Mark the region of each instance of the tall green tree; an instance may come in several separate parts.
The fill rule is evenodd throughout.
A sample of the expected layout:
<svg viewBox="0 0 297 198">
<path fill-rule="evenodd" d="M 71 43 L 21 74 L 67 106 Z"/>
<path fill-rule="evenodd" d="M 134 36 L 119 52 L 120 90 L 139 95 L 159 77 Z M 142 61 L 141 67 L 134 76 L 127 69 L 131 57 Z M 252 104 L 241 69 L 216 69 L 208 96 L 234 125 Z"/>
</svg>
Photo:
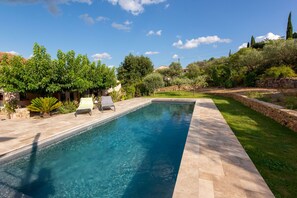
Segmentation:
<svg viewBox="0 0 297 198">
<path fill-rule="evenodd" d="M 293 37 L 293 28 L 291 20 L 291 13 L 290 11 L 288 18 L 287 27 L 286 33 L 286 37 L 287 41 L 288 39 L 292 39 Z"/>
<path fill-rule="evenodd" d="M 127 55 L 124 60 L 121 64 L 117 70 L 117 75 L 123 86 L 130 85 L 137 83 L 142 80 L 145 76 L 153 72 L 154 67 L 151 61 L 148 57 L 140 56 L 135 56 L 131 54 Z"/>
<path fill-rule="evenodd" d="M 5 91 L 10 92 L 22 92 L 22 93 L 26 91 L 26 84 L 24 78 L 25 73 L 24 60 L 22 57 L 18 56 L 13 56 L 8 63 L 6 60 L 1 62 L 0 71 L 0 87 L 4 89 Z"/>
<path fill-rule="evenodd" d="M 256 42 L 255 43 L 255 39 L 253 35 L 251 38 L 250 46 L 253 48 Z"/>
<path fill-rule="evenodd" d="M 32 92 L 38 93 L 42 95 L 46 95 L 50 93 L 53 93 L 60 90 L 59 86 L 54 86 L 53 81 L 55 77 L 54 68 L 53 70 L 51 56 L 48 54 L 45 47 L 37 44 L 38 43 L 35 43 L 33 49 L 33 56 L 26 63 L 26 72 L 25 79 L 27 86 L 27 91 Z"/>
<path fill-rule="evenodd" d="M 178 62 L 173 62 L 169 65 L 170 75 L 172 79 L 178 77 L 180 77 L 183 71 L 182 68 L 181 64 Z"/>
<path fill-rule="evenodd" d="M 112 68 L 107 67 L 105 64 L 101 64 L 101 63 L 99 60 L 97 63 L 95 78 L 94 78 L 97 84 L 96 83 L 96 88 L 99 89 L 104 90 L 115 86 L 116 84 L 115 68 L 114 67 Z"/>
<path fill-rule="evenodd" d="M 187 76 L 190 79 L 194 79 L 198 77 L 199 76 L 204 74 L 204 71 L 202 67 L 203 63 L 203 61 L 201 65 L 201 63 L 192 63 L 187 66 L 186 78 Z"/>
<path fill-rule="evenodd" d="M 248 49 L 250 47 L 250 43 L 248 41 L 247 46 Z"/>
</svg>

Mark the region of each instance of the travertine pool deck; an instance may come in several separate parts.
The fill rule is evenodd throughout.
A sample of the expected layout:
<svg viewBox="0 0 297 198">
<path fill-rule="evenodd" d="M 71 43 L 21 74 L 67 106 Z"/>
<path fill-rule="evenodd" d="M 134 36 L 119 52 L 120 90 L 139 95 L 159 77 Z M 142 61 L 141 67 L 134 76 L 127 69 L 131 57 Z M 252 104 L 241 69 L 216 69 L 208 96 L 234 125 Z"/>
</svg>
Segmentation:
<svg viewBox="0 0 297 198">
<path fill-rule="evenodd" d="M 197 99 L 191 123 L 174 192 L 173 197 L 179 198 L 190 197 L 200 198 L 217 197 L 241 197 L 239 198 L 251 197 L 255 198 L 262 197 L 274 197 L 272 193 L 263 179 L 218 110 L 211 99 Z M 115 103 L 116 109 L 116 113 L 110 110 L 102 112 L 93 109 L 93 115 L 79 114 L 76 118 L 73 113 L 64 115 L 60 115 L 45 119 L 11 120 L 0 121 L 0 160 L 7 159 L 12 155 L 21 150 L 32 147 L 32 144 L 38 136 L 38 144 L 42 144 L 51 140 L 56 139 L 81 129 L 87 129 L 89 126 L 99 122 L 103 122 L 114 117 L 122 114 L 150 103 L 153 100 L 149 98 L 137 98 L 128 100 Z M 160 100 L 169 100 L 167 99 L 157 99 Z M 193 99 L 188 100 L 193 101 Z"/>
</svg>

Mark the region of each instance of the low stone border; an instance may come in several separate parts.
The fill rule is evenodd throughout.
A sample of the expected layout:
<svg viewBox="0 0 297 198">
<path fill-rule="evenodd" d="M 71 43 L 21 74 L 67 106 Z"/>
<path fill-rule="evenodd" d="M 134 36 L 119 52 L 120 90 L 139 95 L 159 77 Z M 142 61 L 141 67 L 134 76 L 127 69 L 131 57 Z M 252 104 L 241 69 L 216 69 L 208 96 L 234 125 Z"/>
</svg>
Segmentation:
<svg viewBox="0 0 297 198">
<path fill-rule="evenodd" d="M 217 95 L 221 95 L 226 97 L 230 97 L 238 101 L 254 110 L 263 114 L 266 116 L 271 118 L 277 122 L 287 127 L 296 132 L 297 132 L 297 112 L 293 110 L 285 109 L 284 107 L 261 101 L 256 99 L 248 98 L 247 96 L 235 93 L 214 93 Z"/>
</svg>

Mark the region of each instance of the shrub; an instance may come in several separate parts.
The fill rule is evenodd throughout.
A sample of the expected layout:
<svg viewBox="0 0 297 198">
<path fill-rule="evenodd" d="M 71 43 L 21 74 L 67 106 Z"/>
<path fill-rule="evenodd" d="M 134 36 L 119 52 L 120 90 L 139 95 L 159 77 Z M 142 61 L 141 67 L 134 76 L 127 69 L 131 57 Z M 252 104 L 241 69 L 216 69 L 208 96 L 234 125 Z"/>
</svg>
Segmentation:
<svg viewBox="0 0 297 198">
<path fill-rule="evenodd" d="M 296 74 L 292 68 L 288 66 L 282 65 L 284 66 L 276 67 L 272 67 L 266 70 L 264 76 L 264 78 L 275 78 L 273 79 L 285 78 L 292 77 L 296 76 Z"/>
<path fill-rule="evenodd" d="M 126 94 L 127 99 L 133 98 L 135 95 L 135 86 L 134 85 L 130 85 L 128 86 L 127 86 L 123 88 Z"/>
<path fill-rule="evenodd" d="M 259 99 L 264 97 L 264 94 L 260 92 L 258 92 L 251 91 L 246 94 L 249 98 L 252 98 Z"/>
<path fill-rule="evenodd" d="M 143 82 L 135 84 L 135 96 L 138 97 L 149 95 L 149 91 L 148 90 Z"/>
<path fill-rule="evenodd" d="M 146 88 L 150 94 L 152 93 L 154 94 L 156 89 L 160 88 L 164 86 L 164 83 L 162 75 L 158 73 L 153 73 L 148 75 L 144 78 L 143 82 Z"/>
<path fill-rule="evenodd" d="M 291 109 L 297 109 L 297 98 L 294 96 L 286 96 L 284 100 L 286 108 Z"/>
<path fill-rule="evenodd" d="M 182 85 L 184 85 L 191 84 L 191 80 L 187 78 L 177 78 L 173 79 L 172 83 L 173 85 L 177 85 L 179 89 L 180 89 Z"/>
<path fill-rule="evenodd" d="M 62 114 L 66 114 L 68 113 L 75 112 L 77 108 L 77 104 L 74 103 L 76 102 L 74 102 L 66 101 L 68 102 L 64 102 L 63 105 L 58 108 L 58 112 Z"/>
<path fill-rule="evenodd" d="M 206 75 L 200 75 L 202 76 L 198 76 L 191 81 L 191 85 L 193 89 L 193 95 L 195 91 L 195 90 L 199 88 L 203 88 L 209 85 L 208 84 L 206 81 L 207 77 Z"/>
<path fill-rule="evenodd" d="M 113 98 L 111 99 L 115 102 L 120 101 L 125 99 L 125 93 L 122 89 L 119 91 L 112 91 L 109 95 Z"/>
<path fill-rule="evenodd" d="M 253 87 L 257 84 L 256 83 L 257 76 L 255 72 L 251 72 L 247 73 L 247 74 L 244 79 L 244 85 L 249 87 Z"/>
<path fill-rule="evenodd" d="M 27 106 L 27 109 L 34 112 L 39 112 L 43 115 L 50 115 L 50 112 L 58 108 L 63 104 L 57 99 L 53 97 L 44 97 L 46 98 L 39 97 L 41 98 L 36 98 L 31 101 L 31 105 Z"/>
<path fill-rule="evenodd" d="M 8 100 L 4 102 L 4 108 L 6 112 L 9 116 L 10 118 L 10 114 L 14 113 L 16 108 L 17 108 L 17 105 L 18 101 L 14 94 L 10 94 L 9 98 Z"/>
</svg>

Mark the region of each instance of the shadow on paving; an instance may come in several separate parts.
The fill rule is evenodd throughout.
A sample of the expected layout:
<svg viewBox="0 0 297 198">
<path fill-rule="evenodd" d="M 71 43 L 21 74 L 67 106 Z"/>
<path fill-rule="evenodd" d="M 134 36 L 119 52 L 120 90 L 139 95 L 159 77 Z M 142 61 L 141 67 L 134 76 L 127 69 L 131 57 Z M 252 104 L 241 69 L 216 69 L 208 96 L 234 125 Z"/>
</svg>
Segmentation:
<svg viewBox="0 0 297 198">
<path fill-rule="evenodd" d="M 16 139 L 13 137 L 0 137 L 0 142 L 4 142 L 9 140 Z"/>
</svg>

